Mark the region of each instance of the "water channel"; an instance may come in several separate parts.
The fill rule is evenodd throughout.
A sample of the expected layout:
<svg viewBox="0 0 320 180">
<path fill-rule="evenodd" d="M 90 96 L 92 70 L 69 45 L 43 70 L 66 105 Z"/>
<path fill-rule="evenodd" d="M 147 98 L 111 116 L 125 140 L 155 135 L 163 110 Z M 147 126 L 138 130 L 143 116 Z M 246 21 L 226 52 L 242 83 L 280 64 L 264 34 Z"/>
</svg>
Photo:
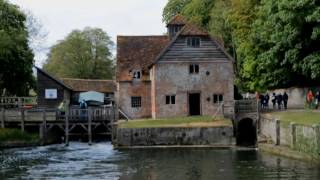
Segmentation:
<svg viewBox="0 0 320 180">
<path fill-rule="evenodd" d="M 254 150 L 226 149 L 194 148 L 145 149 L 118 150 L 114 149 L 110 143 L 97 143 L 89 146 L 85 143 L 71 143 L 69 147 L 62 145 L 53 145 L 41 147 L 12 149 L 4 150 L 0 151 L 0 179 L 88 179 L 92 180 L 97 179 L 101 179 L 140 180 L 206 180 L 221 179 L 225 180 L 242 179 L 255 180 L 272 179 L 320 179 L 320 166 L 313 164 L 268 154 Z"/>
</svg>

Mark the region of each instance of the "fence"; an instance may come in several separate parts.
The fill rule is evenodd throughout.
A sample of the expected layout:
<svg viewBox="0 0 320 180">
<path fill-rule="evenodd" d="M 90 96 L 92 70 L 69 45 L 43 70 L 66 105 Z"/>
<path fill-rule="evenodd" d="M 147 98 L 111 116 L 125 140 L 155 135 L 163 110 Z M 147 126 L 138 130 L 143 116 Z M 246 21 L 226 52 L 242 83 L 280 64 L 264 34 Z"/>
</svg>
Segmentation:
<svg viewBox="0 0 320 180">
<path fill-rule="evenodd" d="M 235 113 L 252 113 L 257 112 L 259 111 L 259 107 L 256 99 L 248 99 L 246 100 L 239 100 L 235 101 Z"/>
</svg>

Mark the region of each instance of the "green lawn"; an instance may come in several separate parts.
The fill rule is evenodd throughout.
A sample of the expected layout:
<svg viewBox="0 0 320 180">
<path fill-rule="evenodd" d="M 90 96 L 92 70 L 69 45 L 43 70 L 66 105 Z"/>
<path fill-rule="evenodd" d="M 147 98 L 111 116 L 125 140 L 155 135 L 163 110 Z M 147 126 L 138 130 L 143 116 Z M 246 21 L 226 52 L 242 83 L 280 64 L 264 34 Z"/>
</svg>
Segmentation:
<svg viewBox="0 0 320 180">
<path fill-rule="evenodd" d="M 26 132 L 21 132 L 21 130 L 17 129 L 0 129 L 0 143 L 7 142 L 37 142 L 39 139 L 38 135 L 34 134 L 24 133 Z"/>
<path fill-rule="evenodd" d="M 164 127 L 209 127 L 216 126 L 231 126 L 232 124 L 231 120 L 222 118 L 218 118 L 214 119 L 210 116 L 192 116 L 188 117 L 180 117 L 161 119 L 145 119 L 137 120 L 123 121 L 119 122 L 119 127 L 122 128 L 145 128 Z"/>
<path fill-rule="evenodd" d="M 276 112 L 270 113 L 272 116 L 278 119 L 279 119 L 286 124 L 290 124 L 290 122 L 294 122 L 298 124 L 312 125 L 315 124 L 320 123 L 320 111 L 302 110 L 297 110 L 295 111 L 286 111 Z"/>
</svg>

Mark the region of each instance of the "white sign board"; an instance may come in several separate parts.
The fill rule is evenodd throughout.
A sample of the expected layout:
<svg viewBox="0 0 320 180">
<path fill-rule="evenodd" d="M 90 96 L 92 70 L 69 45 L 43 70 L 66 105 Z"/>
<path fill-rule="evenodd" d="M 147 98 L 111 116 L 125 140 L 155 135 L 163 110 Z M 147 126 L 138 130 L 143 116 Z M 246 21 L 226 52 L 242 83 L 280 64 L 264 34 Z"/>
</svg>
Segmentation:
<svg viewBox="0 0 320 180">
<path fill-rule="evenodd" d="M 57 99 L 57 89 L 45 89 L 45 99 Z"/>
</svg>

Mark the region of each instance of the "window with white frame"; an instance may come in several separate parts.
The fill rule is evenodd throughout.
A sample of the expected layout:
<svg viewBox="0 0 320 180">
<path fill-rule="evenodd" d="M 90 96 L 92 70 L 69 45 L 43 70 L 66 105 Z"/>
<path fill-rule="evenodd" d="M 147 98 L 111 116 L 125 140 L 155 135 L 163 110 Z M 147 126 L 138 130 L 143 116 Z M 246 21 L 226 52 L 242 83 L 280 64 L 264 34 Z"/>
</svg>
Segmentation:
<svg viewBox="0 0 320 180">
<path fill-rule="evenodd" d="M 166 102 L 167 106 L 169 104 L 175 104 L 176 100 L 176 96 L 174 95 L 167 95 L 165 96 L 166 98 Z"/>
<path fill-rule="evenodd" d="M 214 94 L 213 97 L 213 103 L 215 104 L 219 104 L 223 102 L 223 94 Z"/>
<path fill-rule="evenodd" d="M 141 71 L 133 71 L 133 79 L 141 79 Z"/>
<path fill-rule="evenodd" d="M 199 72 L 199 65 L 197 64 L 190 64 L 189 69 L 189 73 L 192 74 L 198 74 Z"/>
</svg>

